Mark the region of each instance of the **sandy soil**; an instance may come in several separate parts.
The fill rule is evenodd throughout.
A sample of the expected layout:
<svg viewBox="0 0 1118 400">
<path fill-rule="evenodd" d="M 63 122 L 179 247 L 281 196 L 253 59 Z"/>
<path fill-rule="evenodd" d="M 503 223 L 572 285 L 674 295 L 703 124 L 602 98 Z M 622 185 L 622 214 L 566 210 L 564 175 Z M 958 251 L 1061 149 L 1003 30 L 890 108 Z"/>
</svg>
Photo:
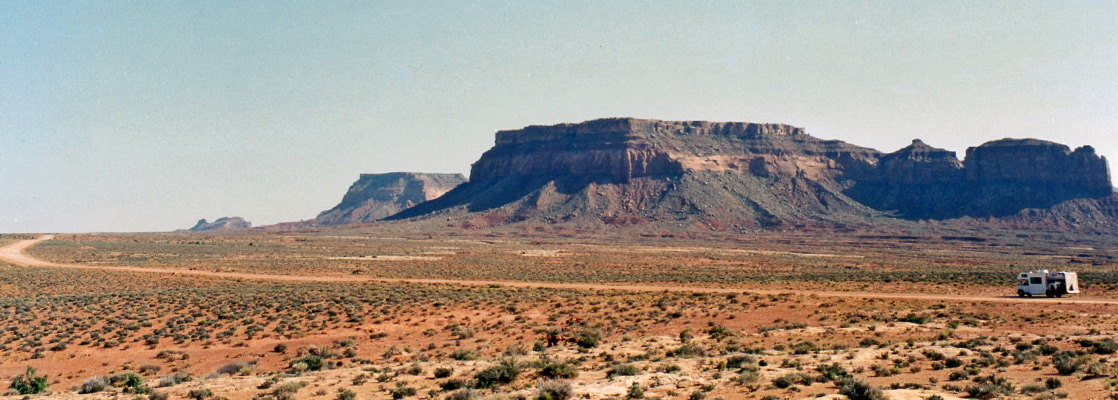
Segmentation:
<svg viewBox="0 0 1118 400">
<path fill-rule="evenodd" d="M 1068 299 L 1024 298 L 1009 296 L 990 297 L 974 296 L 888 293 L 753 289 L 700 287 L 677 285 L 639 285 L 539 282 L 483 280 L 432 279 L 400 279 L 341 275 L 323 276 L 306 276 L 213 271 L 190 269 L 153 268 L 101 265 L 67 264 L 46 261 L 23 254 L 24 250 L 40 242 L 53 239 L 53 235 L 45 235 L 36 239 L 23 240 L 0 247 L 0 260 L 21 266 L 138 272 L 239 279 L 297 282 L 405 282 L 437 284 L 486 285 L 502 285 L 511 287 L 589 290 L 613 290 L 657 292 L 664 291 L 679 291 L 709 293 L 740 293 L 744 291 L 761 294 L 782 294 L 786 293 L 824 297 L 930 300 L 977 302 L 1032 303 L 1044 301 L 1071 304 L 1118 304 L 1118 300 L 1080 297 Z"/>
</svg>

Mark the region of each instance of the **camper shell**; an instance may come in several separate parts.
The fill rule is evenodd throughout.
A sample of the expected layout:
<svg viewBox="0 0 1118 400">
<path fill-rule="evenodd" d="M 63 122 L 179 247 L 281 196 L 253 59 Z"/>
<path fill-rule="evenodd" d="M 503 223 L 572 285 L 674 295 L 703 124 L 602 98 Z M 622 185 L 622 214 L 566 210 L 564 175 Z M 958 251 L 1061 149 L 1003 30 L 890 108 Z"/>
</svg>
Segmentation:
<svg viewBox="0 0 1118 400">
<path fill-rule="evenodd" d="M 1050 272 L 1047 270 L 1039 270 L 1034 272 L 1023 272 L 1018 275 L 1019 283 L 1017 287 L 1017 293 L 1020 297 L 1039 295 L 1045 295 L 1048 297 L 1061 297 L 1065 294 L 1073 294 L 1080 293 L 1078 280 L 1076 272 L 1069 272 L 1065 271 L 1057 272 Z"/>
</svg>

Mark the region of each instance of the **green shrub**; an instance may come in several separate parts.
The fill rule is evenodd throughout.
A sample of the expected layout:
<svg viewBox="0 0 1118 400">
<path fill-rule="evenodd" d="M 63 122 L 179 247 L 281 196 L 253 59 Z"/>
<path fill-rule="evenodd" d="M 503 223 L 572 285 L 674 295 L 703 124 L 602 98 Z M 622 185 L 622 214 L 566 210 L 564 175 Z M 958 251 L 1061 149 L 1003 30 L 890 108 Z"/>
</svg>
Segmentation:
<svg viewBox="0 0 1118 400">
<path fill-rule="evenodd" d="M 477 353 L 469 350 L 463 349 L 456 349 L 451 355 L 452 359 L 460 361 L 468 361 L 475 360 L 479 357 Z"/>
<path fill-rule="evenodd" d="M 274 387 L 271 393 L 272 397 L 278 400 L 285 399 L 294 399 L 297 392 L 306 385 L 305 383 L 299 382 L 286 382 Z"/>
<path fill-rule="evenodd" d="M 1082 359 L 1071 352 L 1064 351 L 1056 354 L 1052 356 L 1052 364 L 1060 375 L 1069 375 L 1073 374 L 1081 369 L 1084 363 Z"/>
<path fill-rule="evenodd" d="M 616 376 L 632 376 L 640 374 L 641 370 L 635 366 L 628 364 L 621 364 L 615 366 L 611 368 L 607 371 L 607 378 L 612 378 Z"/>
<path fill-rule="evenodd" d="M 708 334 L 712 339 L 719 340 L 731 336 L 735 335 L 735 332 L 721 325 L 715 324 L 708 329 Z"/>
<path fill-rule="evenodd" d="M 90 378 L 89 378 L 83 383 L 79 389 L 79 394 L 85 394 L 101 392 L 107 388 L 109 384 L 108 380 L 102 376 L 95 376 Z"/>
<path fill-rule="evenodd" d="M 413 396 L 417 393 L 417 389 L 408 386 L 403 382 L 397 382 L 397 387 L 389 391 L 391 397 L 395 400 L 399 400 L 408 397 Z"/>
<path fill-rule="evenodd" d="M 956 370 L 958 371 L 952 371 L 949 375 L 948 379 L 951 381 L 957 381 L 966 379 L 969 375 L 965 372 Z"/>
<path fill-rule="evenodd" d="M 481 371 L 475 375 L 475 387 L 480 388 L 489 388 L 501 384 L 507 384 L 513 382 L 520 373 L 521 369 L 514 360 L 506 359 L 499 364 Z"/>
<path fill-rule="evenodd" d="M 905 316 L 899 319 L 900 322 L 907 322 L 917 324 L 925 324 L 928 320 L 927 316 L 913 313 L 910 313 Z"/>
<path fill-rule="evenodd" d="M 185 372 L 180 372 L 170 375 L 161 378 L 158 387 L 167 387 L 179 384 L 186 382 L 189 382 L 192 378 L 190 374 Z"/>
<path fill-rule="evenodd" d="M 36 394 L 43 393 L 49 386 L 46 376 L 42 376 L 36 375 L 36 370 L 31 367 L 27 367 L 24 374 L 14 377 L 9 388 L 19 394 L 27 395 L 28 394 Z"/>
<path fill-rule="evenodd" d="M 1091 364 L 1086 368 L 1086 373 L 1091 376 L 1103 376 L 1108 375 L 1110 368 L 1106 363 L 1102 362 L 1096 362 Z"/>
<path fill-rule="evenodd" d="M 580 347 L 585 348 L 591 348 L 596 347 L 600 344 L 602 337 L 601 333 L 597 330 L 593 329 L 587 329 L 579 332 L 579 335 L 575 343 Z"/>
<path fill-rule="evenodd" d="M 208 389 L 194 389 L 187 392 L 187 397 L 196 400 L 201 400 L 213 397 L 213 393 Z"/>
<path fill-rule="evenodd" d="M 1108 355 L 1118 353 L 1118 343 L 1113 339 L 1107 338 L 1100 342 L 1096 342 L 1093 349 L 1096 354 L 1103 355 Z"/>
<path fill-rule="evenodd" d="M 645 392 L 644 388 L 640 385 L 638 383 L 634 382 L 629 389 L 626 397 L 629 399 L 640 399 L 644 398 Z"/>
<path fill-rule="evenodd" d="M 1004 394 L 1012 394 L 1012 391 L 1006 392 L 1000 386 L 988 383 L 984 384 L 968 386 L 965 390 L 969 397 L 983 400 L 996 398 Z"/>
<path fill-rule="evenodd" d="M 312 371 L 317 371 L 321 370 L 324 366 L 324 361 L 321 357 L 314 355 L 309 355 L 300 361 L 305 363 L 308 369 Z"/>
<path fill-rule="evenodd" d="M 450 377 L 453 373 L 453 368 L 441 367 L 434 370 L 434 377 L 438 379 Z"/>
<path fill-rule="evenodd" d="M 969 397 L 980 399 L 991 399 L 1006 395 L 1011 395 L 1015 393 L 1014 386 L 1005 378 L 995 376 L 983 377 L 981 376 L 974 378 L 976 385 L 969 386 L 965 389 Z"/>
<path fill-rule="evenodd" d="M 755 385 L 759 381 L 760 377 L 757 371 L 751 370 L 744 370 L 732 380 L 739 385 Z"/>
<path fill-rule="evenodd" d="M 124 391 L 139 394 L 145 394 L 150 392 L 150 389 L 146 386 L 142 377 L 135 373 L 128 373 L 115 375 L 108 380 L 115 386 L 120 386 L 126 389 Z"/>
<path fill-rule="evenodd" d="M 845 396 L 851 400 L 888 400 L 881 390 L 863 381 L 852 379 L 847 379 L 842 382 L 839 394 Z"/>
<path fill-rule="evenodd" d="M 555 379 L 562 378 L 569 379 L 577 377 L 579 373 L 576 367 L 566 362 L 553 361 L 545 359 L 539 373 L 540 377 Z"/>
<path fill-rule="evenodd" d="M 216 372 L 223 375 L 246 375 L 252 371 L 253 367 L 253 363 L 241 361 L 236 361 L 224 365 L 218 368 Z"/>
<path fill-rule="evenodd" d="M 800 373 L 791 373 L 775 378 L 772 382 L 774 386 L 781 389 L 785 389 L 797 384 L 805 386 L 809 386 L 815 381 L 812 377 L 806 374 Z"/>
<path fill-rule="evenodd" d="M 735 355 L 728 358 L 726 362 L 727 368 L 734 369 L 741 368 L 747 365 L 753 365 L 757 364 L 757 357 L 750 355 Z"/>
<path fill-rule="evenodd" d="M 356 393 L 350 390 L 346 389 L 337 395 L 336 399 L 339 400 L 355 400 L 356 398 Z"/>
<path fill-rule="evenodd" d="M 467 383 L 459 379 L 450 379 L 440 384 L 440 388 L 445 391 L 449 391 L 461 389 L 465 387 L 466 384 Z"/>
<path fill-rule="evenodd" d="M 817 365 L 816 371 L 820 373 L 827 381 L 837 382 L 850 377 L 850 373 L 845 370 L 842 366 L 837 363 L 833 363 L 829 365 L 825 364 Z"/>
<path fill-rule="evenodd" d="M 537 400 L 568 400 L 573 394 L 573 390 L 570 382 L 551 380 L 547 380 L 540 383 L 539 388 L 539 392 L 536 397 Z"/>
</svg>

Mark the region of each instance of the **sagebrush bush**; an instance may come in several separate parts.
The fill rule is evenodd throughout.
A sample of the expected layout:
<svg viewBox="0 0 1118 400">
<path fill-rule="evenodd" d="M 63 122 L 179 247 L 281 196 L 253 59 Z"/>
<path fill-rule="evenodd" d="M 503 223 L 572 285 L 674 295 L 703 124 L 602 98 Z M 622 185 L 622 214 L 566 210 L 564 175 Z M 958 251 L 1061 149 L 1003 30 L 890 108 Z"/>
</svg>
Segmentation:
<svg viewBox="0 0 1118 400">
<path fill-rule="evenodd" d="M 550 380 L 546 380 L 541 382 L 538 388 L 539 391 L 536 398 L 538 400 L 566 400 L 573 396 L 573 390 L 571 384 L 565 381 Z"/>
<path fill-rule="evenodd" d="M 79 394 L 86 394 L 100 392 L 104 390 L 109 386 L 109 382 L 105 377 L 101 376 L 96 376 L 89 378 L 83 383 L 79 389 Z"/>
<path fill-rule="evenodd" d="M 847 379 L 842 382 L 839 394 L 845 396 L 850 400 L 889 400 L 880 389 L 860 380 L 852 379 Z"/>
<path fill-rule="evenodd" d="M 501 384 L 508 384 L 515 380 L 521 371 L 520 367 L 515 360 L 507 359 L 501 361 L 498 365 L 493 366 L 481 371 L 475 375 L 475 387 L 480 388 L 489 388 Z"/>
</svg>

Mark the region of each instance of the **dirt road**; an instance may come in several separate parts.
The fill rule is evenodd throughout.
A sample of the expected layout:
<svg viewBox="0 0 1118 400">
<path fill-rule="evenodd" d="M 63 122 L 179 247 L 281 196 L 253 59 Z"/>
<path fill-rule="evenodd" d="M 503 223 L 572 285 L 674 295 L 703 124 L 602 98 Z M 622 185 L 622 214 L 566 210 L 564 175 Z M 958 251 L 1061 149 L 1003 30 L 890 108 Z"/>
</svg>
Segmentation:
<svg viewBox="0 0 1118 400">
<path fill-rule="evenodd" d="M 35 258 L 24 254 L 24 250 L 40 242 L 52 239 L 53 235 L 46 235 L 36 239 L 24 240 L 0 247 L 0 261 L 28 267 L 63 268 L 90 270 L 97 270 L 213 277 L 221 278 L 291 282 L 365 282 L 447 284 L 468 285 L 501 285 L 510 287 L 591 290 L 614 290 L 660 292 L 665 291 L 682 292 L 779 294 L 787 293 L 828 297 L 894 299 L 905 299 L 939 301 L 1024 303 L 1037 302 L 1046 302 L 1070 304 L 1118 304 L 1118 300 L 1079 297 L 1068 299 L 1024 298 L 1007 296 L 1001 297 L 988 297 L 922 294 L 849 292 L 810 291 L 798 290 L 770 290 L 698 287 L 690 286 L 606 284 L 508 281 L 478 280 L 384 278 L 340 275 L 336 276 L 316 276 L 260 274 L 164 268 L 145 268 L 141 267 L 71 264 L 56 263 Z"/>
</svg>

